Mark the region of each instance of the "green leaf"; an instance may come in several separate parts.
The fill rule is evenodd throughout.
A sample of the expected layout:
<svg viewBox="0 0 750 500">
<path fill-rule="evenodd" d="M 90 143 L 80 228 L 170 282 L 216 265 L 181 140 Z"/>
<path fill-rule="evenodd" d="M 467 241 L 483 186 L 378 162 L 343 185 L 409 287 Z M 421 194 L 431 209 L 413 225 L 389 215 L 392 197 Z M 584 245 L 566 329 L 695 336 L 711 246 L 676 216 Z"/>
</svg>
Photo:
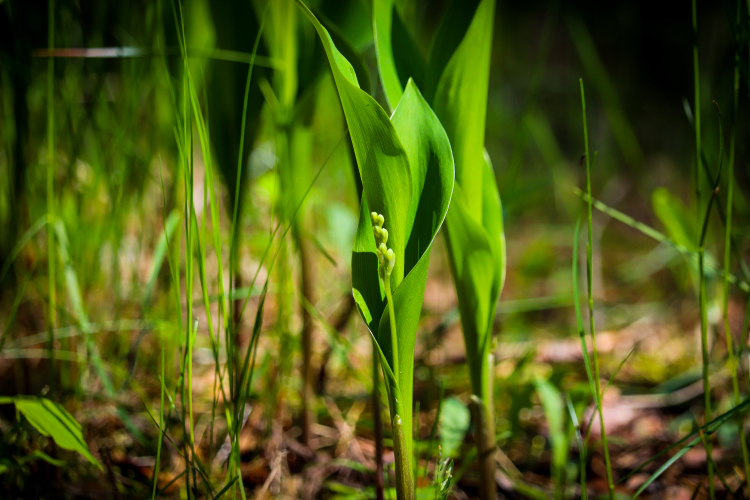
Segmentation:
<svg viewBox="0 0 750 500">
<path fill-rule="evenodd" d="M 373 28 L 378 69 L 383 90 L 387 101 L 392 110 L 400 100 L 403 93 L 403 88 L 399 79 L 393 54 L 391 31 L 392 31 L 392 19 L 394 15 L 394 0 L 374 0 L 373 5 Z"/>
<path fill-rule="evenodd" d="M 497 287 L 495 283 L 497 274 L 494 253 L 487 232 L 471 214 L 468 207 L 464 190 L 457 184 L 454 191 L 452 204 L 446 219 L 445 235 L 451 269 L 456 288 L 470 374 L 474 391 L 481 397 L 487 390 L 484 376 L 479 368 L 483 364 L 491 333 L 491 325 L 497 298 L 494 292 Z"/>
<path fill-rule="evenodd" d="M 66 461 L 55 459 L 43 452 L 38 450 L 36 450 L 25 456 L 18 459 L 18 463 L 21 464 L 35 460 L 40 459 L 54 466 L 58 467 L 62 467 L 66 465 Z"/>
<path fill-rule="evenodd" d="M 464 37 L 473 19 L 480 0 L 454 0 L 450 5 L 435 36 L 430 52 L 430 57 L 428 70 L 428 87 L 424 90 L 429 101 L 434 97 L 435 87 L 446 66 Z"/>
<path fill-rule="evenodd" d="M 426 64 L 419 51 L 413 38 L 409 33 L 399 15 L 393 0 L 376 0 L 373 4 L 373 26 L 378 67 L 381 83 L 390 109 L 394 109 L 400 101 L 408 81 L 411 77 L 422 87 L 424 83 Z"/>
<path fill-rule="evenodd" d="M 481 223 L 482 199 L 478 194 L 483 192 L 485 125 L 494 16 L 494 0 L 482 0 L 476 10 L 472 21 L 462 41 L 451 57 L 440 78 L 436 89 L 433 106 L 451 141 L 456 167 L 456 181 L 464 190 L 467 195 L 467 206 L 471 214 Z"/>
<path fill-rule="evenodd" d="M 451 209 L 446 219 L 446 239 L 459 305 L 473 392 L 484 401 L 488 400 L 490 392 L 487 360 L 496 305 L 505 277 L 505 243 L 500 199 L 492 166 L 484 148 L 485 126 L 494 12 L 494 0 L 468 1 L 452 4 L 436 39 L 431 54 L 429 73 L 431 83 L 438 79 L 434 97 L 434 108 L 450 139 L 456 165 L 456 191 Z"/>
<path fill-rule="evenodd" d="M 469 410 L 461 401 L 454 397 L 443 399 L 442 406 L 442 412 L 440 418 L 440 442 L 442 449 L 443 457 L 456 457 L 465 435 L 469 428 L 471 420 L 471 415 Z"/>
<path fill-rule="evenodd" d="M 82 429 L 80 425 L 61 405 L 46 398 L 15 398 L 15 404 L 18 411 L 22 413 L 33 426 L 42 434 L 53 439 L 58 446 L 65 449 L 78 452 L 103 471 L 101 466 L 91 453 L 82 435 Z"/>
<path fill-rule="evenodd" d="M 502 205 L 492 164 L 486 150 L 484 156 L 482 204 L 482 226 L 486 230 L 496 264 L 492 293 L 493 302 L 496 302 L 504 285 L 506 273 L 506 245 L 502 209 Z"/>
<path fill-rule="evenodd" d="M 405 259 L 406 278 L 394 289 L 393 297 L 397 328 L 399 366 L 394 368 L 401 390 L 403 408 L 402 413 L 406 435 L 411 436 L 412 421 L 411 417 L 414 351 L 429 264 L 429 252 L 432 243 L 448 211 L 454 185 L 454 170 L 449 141 L 440 123 L 418 90 L 411 79 L 391 119 L 405 149 L 411 166 L 413 193 L 407 221 L 408 242 L 405 255 L 396 257 Z M 389 360 L 393 359 L 389 317 L 386 309 L 380 319 L 377 340 Z M 375 243 L 371 231 L 368 236 Z"/>
<path fill-rule="evenodd" d="M 376 211 L 384 216 L 389 234 L 389 246 L 399 256 L 404 254 L 407 239 L 406 226 L 412 195 L 412 178 L 406 153 L 387 114 L 373 98 L 359 88 L 356 75 L 351 65 L 335 46 L 328 32 L 302 2 L 297 1 L 314 26 L 322 42 L 330 64 L 348 127 L 364 188 L 364 196 L 371 211 Z M 393 287 L 398 286 L 404 275 L 404 259 L 397 259 L 392 275 Z"/>
</svg>

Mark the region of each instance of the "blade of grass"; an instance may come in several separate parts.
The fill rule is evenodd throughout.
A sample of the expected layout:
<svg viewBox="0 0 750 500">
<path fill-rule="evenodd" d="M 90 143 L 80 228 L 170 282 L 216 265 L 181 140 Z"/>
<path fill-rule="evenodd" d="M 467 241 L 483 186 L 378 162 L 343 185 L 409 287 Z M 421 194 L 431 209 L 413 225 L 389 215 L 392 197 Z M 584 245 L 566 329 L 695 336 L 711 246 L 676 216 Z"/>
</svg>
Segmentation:
<svg viewBox="0 0 750 500">
<path fill-rule="evenodd" d="M 698 259 L 698 252 L 687 248 L 672 241 L 669 237 L 645 224 L 636 220 L 629 216 L 611 207 L 596 199 L 592 198 L 594 208 L 622 223 L 627 225 L 660 243 L 665 243 L 671 246 L 679 252 L 692 258 L 697 267 Z M 730 273 L 728 277 L 730 282 L 746 293 L 750 293 L 750 284 L 742 280 L 735 275 Z M 704 263 L 708 276 L 714 275 L 723 277 L 723 270 L 716 268 L 708 263 Z M 589 197 L 578 188 L 574 188 L 573 192 L 583 200 L 588 202 Z"/>
<path fill-rule="evenodd" d="M 586 170 L 587 192 L 589 199 L 587 206 L 588 224 L 587 259 L 587 279 L 589 323 L 593 354 L 594 374 L 597 408 L 600 419 L 601 433 L 606 469 L 609 498 L 614 500 L 614 486 L 604 416 L 602 406 L 602 396 L 600 383 L 598 355 L 596 341 L 593 290 L 593 229 L 591 179 L 591 163 L 589 151 L 588 135 L 586 117 L 586 109 L 583 80 L 579 79 L 581 93 Z"/>
<path fill-rule="evenodd" d="M 724 476 L 719 469 L 716 463 L 713 459 L 711 455 L 707 455 L 707 459 L 711 462 L 717 476 L 727 492 L 731 494 L 735 499 L 740 500 L 744 499 L 736 492 L 730 488 Z M 704 447 L 704 448 L 708 448 L 710 446 L 703 432 L 699 430 L 699 436 Z"/>
<path fill-rule="evenodd" d="M 708 307 L 706 295 L 706 278 L 704 270 L 705 264 L 705 241 L 709 224 L 711 211 L 718 190 L 723 162 L 724 145 L 721 118 L 721 112 L 715 100 L 714 102 L 719 114 L 719 133 L 720 137 L 719 164 L 712 192 L 708 202 L 702 224 L 702 230 L 698 246 L 699 268 L 699 296 L 701 331 L 701 343 L 704 403 L 704 418 L 706 422 L 712 419 L 710 376 L 710 366 L 708 338 Z M 707 462 L 707 469 L 709 496 L 712 500 L 715 496 L 714 472 L 711 443 L 708 439 L 706 449 L 707 455 L 711 458 Z M 693 0 L 694 17 L 695 15 L 695 0 Z M 695 126 L 698 130 L 698 121 Z M 700 167 L 696 163 L 696 168 Z"/>
<path fill-rule="evenodd" d="M 580 487 L 581 500 L 587 500 L 586 471 L 586 466 L 587 448 L 582 437 L 580 425 L 574 408 L 571 400 L 568 394 L 566 394 L 566 401 L 567 407 L 574 429 L 579 451 Z"/>
</svg>

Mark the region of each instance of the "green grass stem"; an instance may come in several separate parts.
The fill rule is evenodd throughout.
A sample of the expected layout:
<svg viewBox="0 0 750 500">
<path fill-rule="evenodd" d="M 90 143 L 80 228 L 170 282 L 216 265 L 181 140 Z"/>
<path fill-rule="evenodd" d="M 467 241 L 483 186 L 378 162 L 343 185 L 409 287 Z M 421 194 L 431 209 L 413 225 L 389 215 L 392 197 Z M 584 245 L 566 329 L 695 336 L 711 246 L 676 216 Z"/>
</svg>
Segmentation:
<svg viewBox="0 0 750 500">
<path fill-rule="evenodd" d="M 720 137 L 719 160 L 719 165 L 712 191 L 707 204 L 698 246 L 699 272 L 699 297 L 701 333 L 702 374 L 704 389 L 704 419 L 707 423 L 712 418 L 710 376 L 710 358 L 708 338 L 708 310 L 705 267 L 705 244 L 710 218 L 711 210 L 719 189 L 719 184 L 723 162 L 724 147 L 723 136 L 723 129 L 721 123 L 721 112 L 715 100 L 714 102 L 719 114 L 719 133 Z M 706 451 L 710 459 L 707 462 L 708 489 L 711 500 L 715 497 L 714 473 L 711 442 L 709 438 L 706 442 Z"/>
<path fill-rule="evenodd" d="M 579 79 L 581 94 L 586 169 L 587 189 L 589 200 L 587 205 L 588 227 L 587 256 L 587 279 L 589 323 L 592 346 L 596 405 L 599 415 L 603 450 L 605 461 L 609 499 L 614 500 L 614 487 L 611 463 L 602 405 L 602 399 L 597 346 L 596 341 L 593 288 L 593 209 L 591 183 L 591 165 L 589 149 L 585 98 L 583 80 Z"/>
</svg>

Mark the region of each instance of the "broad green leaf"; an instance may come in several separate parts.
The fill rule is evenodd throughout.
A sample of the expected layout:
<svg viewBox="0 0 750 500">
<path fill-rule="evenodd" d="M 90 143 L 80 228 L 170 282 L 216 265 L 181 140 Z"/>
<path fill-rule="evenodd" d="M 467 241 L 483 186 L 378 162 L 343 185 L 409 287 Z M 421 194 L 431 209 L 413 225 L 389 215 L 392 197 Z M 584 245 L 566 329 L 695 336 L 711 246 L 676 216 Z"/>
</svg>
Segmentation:
<svg viewBox="0 0 750 500">
<path fill-rule="evenodd" d="M 435 87 L 450 59 L 463 39 L 473 19 L 480 0 L 453 0 L 448 9 L 434 38 L 430 52 L 429 65 L 427 69 L 428 79 L 425 96 L 431 103 L 435 91 Z"/>
<path fill-rule="evenodd" d="M 411 419 L 414 349 L 429 264 L 429 252 L 432 243 L 447 213 L 454 185 L 454 170 L 449 141 L 437 118 L 419 92 L 411 79 L 391 119 L 405 149 L 411 166 L 413 193 L 407 228 L 408 242 L 405 254 L 397 258 L 405 258 L 406 277 L 393 292 L 393 298 L 397 325 L 399 365 L 395 370 L 403 398 L 404 424 L 407 436 L 411 436 Z M 380 320 L 378 331 L 378 343 L 391 360 L 392 351 L 389 316 L 386 309 Z M 374 240 L 371 232 L 369 238 Z"/>
<path fill-rule="evenodd" d="M 414 81 L 410 80 L 391 120 L 404 147 L 411 169 L 413 192 L 407 222 L 407 230 L 408 238 L 405 265 L 407 273 L 414 266 L 428 248 L 435 236 L 448 210 L 454 182 L 454 173 L 452 153 L 448 137 L 443 127 L 419 91 Z"/>
<path fill-rule="evenodd" d="M 467 358 L 474 391 L 481 396 L 485 393 L 486 378 L 479 369 L 482 364 L 488 347 L 497 296 L 494 291 L 500 287 L 496 283 L 497 263 L 487 232 L 470 213 L 467 205 L 465 191 L 456 183 L 451 208 L 446 218 L 445 236 L 449 255 L 449 260 L 456 288 L 466 347 Z"/>
<path fill-rule="evenodd" d="M 82 429 L 80 425 L 61 405 L 46 398 L 15 398 L 15 404 L 18 411 L 22 413 L 33 426 L 42 434 L 53 439 L 58 446 L 65 449 L 78 452 L 102 470 L 101 466 L 91 453 L 82 435 Z"/>
<path fill-rule="evenodd" d="M 454 397 L 443 399 L 442 406 L 442 412 L 440 418 L 440 442 L 442 449 L 443 457 L 456 457 L 460 447 L 464 440 L 464 437 L 469 428 L 471 420 L 471 415 L 469 410 L 461 401 Z"/>
<path fill-rule="evenodd" d="M 400 100 L 403 93 L 403 88 L 401 84 L 394 59 L 391 34 L 392 28 L 392 19 L 394 15 L 394 0 L 373 0 L 373 27 L 378 69 L 383 90 L 390 108 L 393 109 Z"/>
<path fill-rule="evenodd" d="M 394 109 L 401 99 L 405 87 L 410 77 L 421 86 L 424 85 L 426 66 L 413 38 L 409 33 L 400 16 L 393 0 L 374 0 L 373 5 L 373 28 L 379 73 L 385 96 L 390 109 Z"/>
<path fill-rule="evenodd" d="M 473 390 L 484 401 L 489 396 L 487 356 L 489 350 L 496 305 L 504 281 L 505 271 L 505 246 L 501 205 L 493 170 L 484 147 L 485 126 L 494 12 L 494 0 L 452 5 L 442 29 L 452 32 L 436 40 L 431 57 L 430 68 L 431 77 L 439 76 L 434 98 L 434 108 L 450 139 L 456 166 L 456 195 L 446 220 L 446 239 L 451 267 L 456 287 Z"/>
<path fill-rule="evenodd" d="M 303 3 L 297 1 L 315 28 L 322 42 L 330 64 L 348 127 L 364 188 L 364 196 L 371 211 L 376 211 L 384 216 L 389 234 L 388 244 L 398 256 L 403 255 L 407 240 L 406 229 L 412 193 L 412 178 L 406 153 L 387 114 L 373 98 L 359 88 L 356 75 L 351 65 L 337 49 L 327 31 Z M 404 259 L 397 259 L 391 278 L 394 289 L 402 281 L 404 274 Z"/>
<path fill-rule="evenodd" d="M 494 12 L 494 0 L 482 0 L 475 12 L 474 17 L 462 41 L 451 57 L 438 82 L 433 104 L 434 108 L 450 139 L 456 166 L 456 183 L 462 187 L 467 196 L 467 207 L 472 215 L 481 223 L 482 199 L 478 194 L 482 192 L 484 156 L 485 126 Z"/>
<path fill-rule="evenodd" d="M 482 225 L 487 233 L 496 264 L 492 291 L 493 303 L 497 301 L 504 284 L 506 272 L 506 245 L 502 212 L 502 205 L 493 168 L 489 156 L 485 150 L 484 154 L 485 162 L 483 170 L 482 217 Z M 491 315 L 494 316 L 494 308 Z M 490 329 L 492 320 L 490 318 Z"/>
<path fill-rule="evenodd" d="M 698 229 L 695 222 L 695 218 L 681 200 L 672 194 L 665 188 L 658 188 L 652 194 L 652 204 L 655 213 L 665 228 L 668 235 L 673 242 L 695 252 L 698 242 Z"/>
</svg>

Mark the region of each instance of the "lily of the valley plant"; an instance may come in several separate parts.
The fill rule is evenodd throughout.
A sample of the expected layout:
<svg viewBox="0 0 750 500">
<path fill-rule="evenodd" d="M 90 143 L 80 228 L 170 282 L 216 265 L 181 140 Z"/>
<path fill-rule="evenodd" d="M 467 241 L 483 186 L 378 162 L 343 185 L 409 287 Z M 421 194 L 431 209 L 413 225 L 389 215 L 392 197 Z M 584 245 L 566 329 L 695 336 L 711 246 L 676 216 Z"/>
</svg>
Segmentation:
<svg viewBox="0 0 750 500">
<path fill-rule="evenodd" d="M 388 393 L 396 459 L 397 494 L 399 499 L 414 499 L 412 428 L 413 365 L 416 334 L 423 300 L 431 245 L 447 213 L 454 185 L 454 162 L 447 134 L 413 81 L 409 81 L 390 119 L 378 103 L 359 87 L 354 70 L 336 48 L 328 33 L 311 12 L 300 2 L 303 9 L 314 25 L 325 48 L 345 115 L 364 189 L 352 258 L 352 288 L 359 310 L 373 337 L 380 356 Z"/>
<path fill-rule="evenodd" d="M 493 405 L 492 360 L 490 345 L 497 301 L 504 282 L 505 272 L 505 246 L 501 205 L 493 169 L 484 147 L 485 125 L 495 0 L 470 0 L 453 2 L 435 38 L 428 63 L 422 59 L 404 21 L 403 3 L 390 0 L 375 0 L 373 10 L 375 37 L 380 77 L 388 101 L 393 107 L 402 97 L 404 83 L 412 77 L 426 91 L 425 96 L 439 118 L 449 137 L 455 159 L 456 183 L 450 210 L 446 218 L 446 239 L 450 263 L 457 293 L 473 393 L 472 398 L 475 422 L 475 441 L 478 446 L 480 470 L 480 495 L 485 500 L 495 500 L 495 431 Z"/>
</svg>

